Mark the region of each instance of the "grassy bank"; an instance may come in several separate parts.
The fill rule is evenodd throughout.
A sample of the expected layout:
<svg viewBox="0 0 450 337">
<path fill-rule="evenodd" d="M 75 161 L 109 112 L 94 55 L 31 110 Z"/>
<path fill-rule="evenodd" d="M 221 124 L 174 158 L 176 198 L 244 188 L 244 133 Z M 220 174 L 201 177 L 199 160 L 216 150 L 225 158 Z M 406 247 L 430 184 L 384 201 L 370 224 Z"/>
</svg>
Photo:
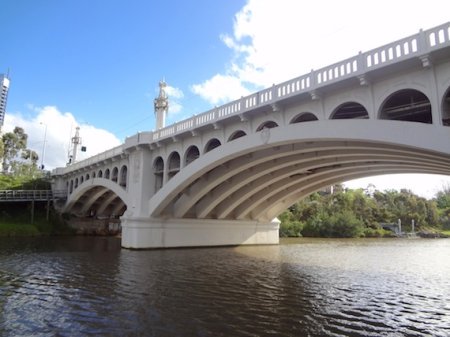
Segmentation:
<svg viewBox="0 0 450 337">
<path fill-rule="evenodd" d="M 52 235 L 71 235 L 73 232 L 61 217 L 52 210 L 50 211 L 48 221 L 47 216 L 46 203 L 36 203 L 33 224 L 31 220 L 31 212 L 30 205 L 23 203 L 4 203 L 0 205 L 0 236 L 6 237 L 19 236 L 29 236 Z"/>
</svg>

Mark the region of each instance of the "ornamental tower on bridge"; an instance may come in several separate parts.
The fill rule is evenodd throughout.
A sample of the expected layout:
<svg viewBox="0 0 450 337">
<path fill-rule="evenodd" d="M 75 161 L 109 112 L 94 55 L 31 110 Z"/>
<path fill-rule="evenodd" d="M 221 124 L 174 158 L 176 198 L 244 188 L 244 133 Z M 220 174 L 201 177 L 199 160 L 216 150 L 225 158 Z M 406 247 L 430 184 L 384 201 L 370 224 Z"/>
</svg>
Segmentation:
<svg viewBox="0 0 450 337">
<path fill-rule="evenodd" d="M 165 127 L 165 119 L 168 112 L 169 105 L 167 93 L 165 92 L 166 82 L 163 80 L 159 82 L 159 89 L 160 87 L 159 95 L 154 101 L 154 106 L 156 121 L 156 129 L 160 129 Z"/>
</svg>

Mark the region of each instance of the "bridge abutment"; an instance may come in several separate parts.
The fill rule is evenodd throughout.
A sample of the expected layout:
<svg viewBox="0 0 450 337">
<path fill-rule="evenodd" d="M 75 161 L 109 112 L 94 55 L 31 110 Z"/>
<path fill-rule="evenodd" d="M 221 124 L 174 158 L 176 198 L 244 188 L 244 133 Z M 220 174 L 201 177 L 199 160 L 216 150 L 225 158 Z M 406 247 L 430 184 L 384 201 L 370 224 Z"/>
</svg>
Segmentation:
<svg viewBox="0 0 450 337">
<path fill-rule="evenodd" d="M 264 223 L 253 221 L 198 219 L 154 219 L 122 216 L 121 220 L 122 224 L 122 247 L 126 248 L 135 249 L 171 248 L 180 247 L 222 246 L 235 245 L 254 245 L 279 244 L 279 221 L 276 219 L 270 222 Z"/>
</svg>

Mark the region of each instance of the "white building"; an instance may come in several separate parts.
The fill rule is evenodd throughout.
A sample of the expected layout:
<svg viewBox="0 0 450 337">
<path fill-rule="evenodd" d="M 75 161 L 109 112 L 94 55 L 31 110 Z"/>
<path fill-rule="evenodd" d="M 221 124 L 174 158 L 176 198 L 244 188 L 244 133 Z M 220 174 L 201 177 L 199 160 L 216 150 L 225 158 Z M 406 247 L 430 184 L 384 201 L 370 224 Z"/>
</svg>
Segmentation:
<svg viewBox="0 0 450 337">
<path fill-rule="evenodd" d="M 7 75 L 1 74 L 0 75 L 0 131 L 4 123 L 4 121 L 6 110 L 7 97 L 9 88 L 10 81 Z"/>
</svg>

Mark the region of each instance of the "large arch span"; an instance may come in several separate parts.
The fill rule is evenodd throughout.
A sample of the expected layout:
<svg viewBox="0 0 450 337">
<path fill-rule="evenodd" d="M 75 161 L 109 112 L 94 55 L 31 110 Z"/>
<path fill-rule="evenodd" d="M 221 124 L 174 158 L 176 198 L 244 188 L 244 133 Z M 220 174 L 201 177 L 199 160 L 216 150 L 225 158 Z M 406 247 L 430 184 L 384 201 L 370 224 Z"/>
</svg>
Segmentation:
<svg viewBox="0 0 450 337">
<path fill-rule="evenodd" d="M 98 216 L 112 217 L 122 215 L 125 211 L 129 202 L 127 192 L 123 187 L 111 180 L 103 178 L 93 178 L 83 182 L 72 194 L 70 194 L 63 211 L 71 213 L 80 216 L 85 216 L 93 213 Z"/>
<path fill-rule="evenodd" d="M 240 142 L 231 142 L 211 151 L 194 161 L 171 178 L 168 183 L 151 198 L 149 217 L 154 218 L 187 219 L 211 219 L 268 222 L 292 204 L 311 193 L 335 183 L 362 177 L 393 173 L 413 173 L 450 174 L 450 155 L 447 148 L 450 143 L 450 134 L 445 128 L 423 123 L 408 123 L 408 128 L 403 121 L 368 120 L 355 119 L 342 121 L 333 120 L 315 121 L 301 125 L 297 124 L 279 128 L 264 129 L 260 132 L 242 137 Z"/>
</svg>

